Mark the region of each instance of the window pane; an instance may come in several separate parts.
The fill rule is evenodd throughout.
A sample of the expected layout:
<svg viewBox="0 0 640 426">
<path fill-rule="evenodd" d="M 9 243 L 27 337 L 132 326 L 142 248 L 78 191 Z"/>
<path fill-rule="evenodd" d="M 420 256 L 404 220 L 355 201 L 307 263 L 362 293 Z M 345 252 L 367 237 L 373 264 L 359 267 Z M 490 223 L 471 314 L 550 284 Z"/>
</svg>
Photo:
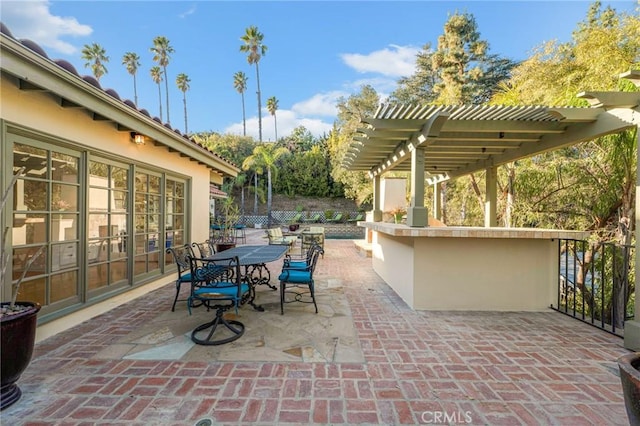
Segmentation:
<svg viewBox="0 0 640 426">
<path fill-rule="evenodd" d="M 146 216 L 144 215 L 135 215 L 135 229 L 136 233 L 141 233 L 146 231 Z"/>
<path fill-rule="evenodd" d="M 101 227 L 106 227 L 108 224 L 108 214 L 89 214 L 88 233 L 88 238 L 96 238 L 101 236 L 100 231 L 102 229 L 107 229 Z"/>
<path fill-rule="evenodd" d="M 47 152 L 43 149 L 36 148 L 34 147 L 16 143 L 14 146 L 14 172 L 17 172 L 18 168 L 25 167 L 25 176 L 41 178 L 46 178 L 47 166 L 48 163 L 47 158 Z"/>
<path fill-rule="evenodd" d="M 112 166 L 112 187 L 115 188 L 124 190 L 128 189 L 128 169 Z"/>
<path fill-rule="evenodd" d="M 51 303 L 58 302 L 67 299 L 76 297 L 78 293 L 77 288 L 77 271 L 69 271 L 64 273 L 51 276 Z"/>
<path fill-rule="evenodd" d="M 123 191 L 112 191 L 112 195 L 114 203 L 112 207 L 112 211 L 127 211 L 128 207 L 128 193 Z"/>
<path fill-rule="evenodd" d="M 47 241 L 46 233 L 45 214 L 24 214 L 18 213 L 14 215 L 12 239 L 14 246 L 21 245 L 39 243 L 43 243 Z"/>
<path fill-rule="evenodd" d="M 52 202 L 51 211 L 78 211 L 78 187 L 74 185 L 52 184 Z"/>
<path fill-rule="evenodd" d="M 117 261 L 111 263 L 111 281 L 114 282 L 125 280 L 128 278 L 127 270 L 127 266 L 126 259 L 121 260 Z"/>
<path fill-rule="evenodd" d="M 103 163 L 94 161 L 90 161 L 89 165 L 90 185 L 102 185 L 106 186 L 106 181 L 108 177 L 108 165 Z"/>
<path fill-rule="evenodd" d="M 48 194 L 48 186 L 46 182 L 40 182 L 24 180 L 19 179 L 14 186 L 14 210 L 22 211 L 27 210 L 36 210 L 43 211 L 47 210 Z"/>
<path fill-rule="evenodd" d="M 146 210 L 146 196 L 147 195 L 138 193 L 135 197 L 135 212 L 138 213 L 144 213 Z"/>
<path fill-rule="evenodd" d="M 107 269 L 108 271 L 108 264 L 100 264 L 98 265 L 93 265 L 89 266 L 89 280 L 88 289 L 91 290 L 107 286 L 108 278 Z"/>
<path fill-rule="evenodd" d="M 160 184 L 161 180 L 160 177 L 156 176 L 149 176 L 149 192 L 155 194 L 160 194 Z"/>
<path fill-rule="evenodd" d="M 13 260 L 12 267 L 13 275 L 12 279 L 15 280 L 19 279 L 26 271 L 25 277 L 40 275 L 45 273 L 46 259 L 46 248 L 39 253 L 40 245 L 35 247 L 31 247 L 17 248 L 13 249 Z M 29 262 L 32 259 L 34 259 L 30 265 Z"/>
<path fill-rule="evenodd" d="M 176 196 L 180 197 L 184 197 L 184 183 L 176 183 Z"/>
<path fill-rule="evenodd" d="M 78 158 L 69 155 L 56 152 L 52 152 L 52 180 L 61 181 L 71 183 L 78 183 Z"/>
<path fill-rule="evenodd" d="M 45 277 L 30 281 L 23 281 L 20 286 L 17 301 L 33 301 L 39 303 L 43 306 L 47 304 L 46 297 L 46 278 Z"/>
<path fill-rule="evenodd" d="M 166 196 L 168 197 L 172 197 L 175 193 L 175 182 L 170 180 L 167 180 L 166 189 Z"/>
<path fill-rule="evenodd" d="M 105 189 L 93 188 L 89 188 L 89 209 L 93 211 L 107 211 L 109 206 L 109 190 Z"/>
<path fill-rule="evenodd" d="M 78 215 L 74 213 L 58 214 L 60 213 L 51 213 L 51 239 L 53 242 L 74 240 L 77 239 L 77 231 Z"/>
<path fill-rule="evenodd" d="M 65 243 L 63 244 L 58 244 L 52 245 L 51 264 L 52 271 L 56 271 L 64 269 L 74 268 L 78 266 L 77 259 L 77 243 Z"/>
<path fill-rule="evenodd" d="M 148 214 L 149 213 L 160 213 L 160 201 L 161 201 L 159 196 L 149 196 Z"/>
<path fill-rule="evenodd" d="M 147 192 L 147 175 L 142 173 L 136 173 L 135 182 L 135 190 L 139 192 Z"/>
</svg>

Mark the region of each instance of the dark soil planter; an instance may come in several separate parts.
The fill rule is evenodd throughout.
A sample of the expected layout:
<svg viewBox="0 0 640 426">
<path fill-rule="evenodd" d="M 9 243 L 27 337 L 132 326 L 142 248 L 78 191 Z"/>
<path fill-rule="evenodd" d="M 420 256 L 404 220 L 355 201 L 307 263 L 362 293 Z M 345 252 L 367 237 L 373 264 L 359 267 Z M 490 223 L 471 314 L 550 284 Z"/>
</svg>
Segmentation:
<svg viewBox="0 0 640 426">
<path fill-rule="evenodd" d="M 1 367 L 0 410 L 5 409 L 19 400 L 22 394 L 16 383 L 28 365 L 32 357 L 35 342 L 37 315 L 41 307 L 39 304 L 30 302 L 16 302 L 16 305 L 30 306 L 24 311 L 13 315 L 3 316 L 0 320 L 1 344 L 0 349 Z M 3 307 L 9 303 L 1 303 Z"/>
<path fill-rule="evenodd" d="M 216 252 L 221 252 L 227 250 L 236 246 L 236 243 L 217 243 L 215 244 L 216 248 Z"/>
<path fill-rule="evenodd" d="M 626 409 L 630 425 L 640 425 L 640 351 L 620 357 L 617 362 L 619 367 Z"/>
<path fill-rule="evenodd" d="M 289 228 L 289 231 L 294 232 L 298 230 L 299 228 L 299 224 L 290 224 L 288 228 Z"/>
</svg>

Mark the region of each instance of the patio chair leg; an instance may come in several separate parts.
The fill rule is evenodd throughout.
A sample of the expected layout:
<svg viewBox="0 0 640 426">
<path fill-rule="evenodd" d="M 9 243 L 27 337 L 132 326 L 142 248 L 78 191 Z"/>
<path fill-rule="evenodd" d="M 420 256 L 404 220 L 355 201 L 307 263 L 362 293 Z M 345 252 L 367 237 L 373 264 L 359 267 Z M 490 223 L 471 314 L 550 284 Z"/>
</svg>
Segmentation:
<svg viewBox="0 0 640 426">
<path fill-rule="evenodd" d="M 238 321 L 232 320 L 226 320 L 223 315 L 226 309 L 217 309 L 215 319 L 212 321 L 201 325 L 195 328 L 191 334 L 191 338 L 194 343 L 202 345 L 219 345 L 228 343 L 234 341 L 242 336 L 245 330 L 244 324 Z M 213 336 L 219 324 L 222 325 L 232 332 L 232 336 L 223 339 L 213 340 Z M 197 333 L 208 329 L 210 329 L 205 339 L 196 338 Z"/>
<path fill-rule="evenodd" d="M 314 283 L 312 281 L 310 285 L 309 285 L 311 296 L 315 308 L 315 312 L 317 315 L 318 311 L 318 308 L 316 303 L 314 287 Z"/>
<path fill-rule="evenodd" d="M 176 294 L 173 303 L 171 311 L 173 312 L 175 311 L 175 307 L 178 300 L 180 288 L 180 282 L 176 282 Z"/>
<path fill-rule="evenodd" d="M 283 310 L 285 294 L 285 291 L 286 283 L 281 281 L 280 284 L 280 300 L 281 310 L 281 314 L 282 316 L 284 312 Z"/>
</svg>

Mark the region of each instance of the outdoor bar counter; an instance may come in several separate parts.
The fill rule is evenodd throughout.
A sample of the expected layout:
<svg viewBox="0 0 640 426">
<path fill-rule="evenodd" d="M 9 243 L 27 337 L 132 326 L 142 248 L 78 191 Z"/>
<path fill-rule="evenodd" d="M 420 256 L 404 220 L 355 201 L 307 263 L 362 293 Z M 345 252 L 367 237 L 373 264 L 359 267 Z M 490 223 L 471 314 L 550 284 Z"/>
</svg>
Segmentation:
<svg viewBox="0 0 640 426">
<path fill-rule="evenodd" d="M 559 239 L 587 239 L 588 232 L 522 228 L 446 227 L 409 227 L 405 225 L 382 222 L 358 222 L 370 231 L 373 268 L 411 308 L 421 310 L 542 311 L 557 303 L 557 289 L 559 274 Z"/>
</svg>

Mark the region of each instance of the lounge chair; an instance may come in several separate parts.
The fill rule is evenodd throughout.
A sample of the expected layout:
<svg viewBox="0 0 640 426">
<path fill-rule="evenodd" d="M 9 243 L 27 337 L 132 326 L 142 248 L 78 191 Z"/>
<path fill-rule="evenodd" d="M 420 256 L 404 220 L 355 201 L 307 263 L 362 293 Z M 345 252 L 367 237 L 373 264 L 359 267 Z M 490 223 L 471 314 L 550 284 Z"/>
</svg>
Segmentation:
<svg viewBox="0 0 640 426">
<path fill-rule="evenodd" d="M 356 222 L 364 220 L 364 214 L 362 213 L 358 213 L 356 217 L 352 219 L 348 219 L 347 222 L 352 223 L 356 223 Z"/>
<path fill-rule="evenodd" d="M 288 222 L 292 224 L 300 223 L 302 220 L 302 213 L 299 212 Z"/>
<path fill-rule="evenodd" d="M 270 245 L 288 245 L 290 248 L 294 245 L 298 237 L 296 235 L 290 236 L 292 235 L 284 236 L 280 227 L 277 228 L 270 228 L 266 230 L 267 235 Z"/>
<path fill-rule="evenodd" d="M 318 223 L 320 220 L 320 213 L 317 213 L 312 216 L 313 217 L 303 219 L 303 222 L 308 223 Z"/>
<path fill-rule="evenodd" d="M 337 223 L 342 221 L 343 215 L 342 213 L 338 213 L 332 218 L 327 219 L 327 222 L 333 223 Z"/>
</svg>

